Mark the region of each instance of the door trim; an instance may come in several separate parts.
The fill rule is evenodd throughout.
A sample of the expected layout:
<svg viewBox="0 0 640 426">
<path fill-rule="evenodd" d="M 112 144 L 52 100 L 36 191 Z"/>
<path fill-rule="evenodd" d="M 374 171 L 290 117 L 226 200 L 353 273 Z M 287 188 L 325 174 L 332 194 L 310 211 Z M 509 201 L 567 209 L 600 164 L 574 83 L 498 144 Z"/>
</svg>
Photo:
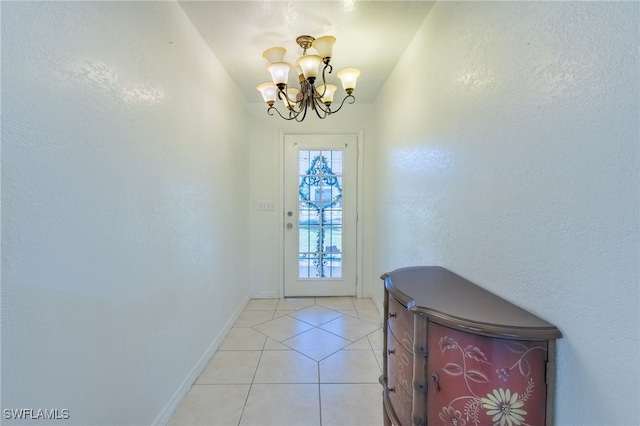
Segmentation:
<svg viewBox="0 0 640 426">
<path fill-rule="evenodd" d="M 362 298 L 363 292 L 363 285 L 362 281 L 363 273 L 363 224 L 361 208 L 363 205 L 364 188 L 363 187 L 364 169 L 363 153 L 364 129 L 355 130 L 351 129 L 334 129 L 318 131 L 308 130 L 288 130 L 280 129 L 279 134 L 279 206 L 280 206 L 278 231 L 278 268 L 279 290 L 279 297 L 283 299 L 285 282 L 284 273 L 284 239 L 285 223 L 284 200 L 285 196 L 284 177 L 285 136 L 300 134 L 304 135 L 315 134 L 327 135 L 334 134 L 345 134 L 357 136 L 356 181 L 356 213 L 357 217 L 356 226 L 356 298 Z"/>
</svg>

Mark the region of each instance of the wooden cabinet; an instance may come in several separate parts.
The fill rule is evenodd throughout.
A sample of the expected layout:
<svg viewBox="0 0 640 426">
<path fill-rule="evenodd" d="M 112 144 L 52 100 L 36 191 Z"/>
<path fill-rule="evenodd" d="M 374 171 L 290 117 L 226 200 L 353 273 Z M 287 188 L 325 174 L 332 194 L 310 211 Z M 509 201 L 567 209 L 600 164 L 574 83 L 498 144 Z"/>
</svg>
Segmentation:
<svg viewBox="0 0 640 426">
<path fill-rule="evenodd" d="M 443 268 L 427 266 L 398 269 L 382 276 L 385 286 L 384 310 L 385 315 L 384 366 L 380 380 L 384 387 L 383 398 L 386 425 L 408 426 L 434 424 L 480 426 L 499 424 L 552 425 L 555 375 L 555 339 L 561 337 L 560 331 L 549 323 Z"/>
</svg>

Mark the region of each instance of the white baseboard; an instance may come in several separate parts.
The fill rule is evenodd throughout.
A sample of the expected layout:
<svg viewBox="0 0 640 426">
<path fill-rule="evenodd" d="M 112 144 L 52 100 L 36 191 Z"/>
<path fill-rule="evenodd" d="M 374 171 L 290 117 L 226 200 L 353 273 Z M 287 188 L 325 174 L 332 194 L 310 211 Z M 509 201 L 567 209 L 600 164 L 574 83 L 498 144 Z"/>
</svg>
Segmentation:
<svg viewBox="0 0 640 426">
<path fill-rule="evenodd" d="M 371 299 L 381 315 L 383 316 L 384 314 L 384 309 L 383 302 L 380 301 L 375 298 L 376 297 L 370 296 Z"/>
<path fill-rule="evenodd" d="M 251 298 L 249 295 L 241 304 L 240 306 L 225 325 L 223 329 L 217 336 L 198 361 L 194 367 L 178 388 L 165 407 L 153 422 L 152 426 L 159 426 L 166 425 L 169 421 L 171 417 L 191 388 L 192 385 L 199 376 L 228 333 L 239 316 L 249 302 Z"/>
<path fill-rule="evenodd" d="M 280 297 L 278 292 L 276 291 L 260 291 L 262 292 L 258 292 L 252 293 L 251 298 L 258 299 L 267 299 L 278 298 Z"/>
</svg>

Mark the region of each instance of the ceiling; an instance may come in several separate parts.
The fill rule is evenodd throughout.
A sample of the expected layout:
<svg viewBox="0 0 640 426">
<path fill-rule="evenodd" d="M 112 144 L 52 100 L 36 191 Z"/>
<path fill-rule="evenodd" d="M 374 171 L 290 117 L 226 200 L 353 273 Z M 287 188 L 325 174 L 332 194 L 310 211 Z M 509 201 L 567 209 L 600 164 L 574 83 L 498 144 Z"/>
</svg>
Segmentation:
<svg viewBox="0 0 640 426">
<path fill-rule="evenodd" d="M 271 79 L 266 67 L 267 63 L 262 54 L 268 47 L 281 46 L 288 49 L 284 60 L 294 65 L 302 50 L 294 41 L 300 35 L 310 35 L 316 37 L 332 34 L 337 40 L 334 46 L 332 62 L 335 71 L 326 79 L 340 87 L 336 100 L 344 94 L 335 73 L 344 68 L 357 68 L 363 71 L 354 94 L 358 102 L 368 103 L 373 102 L 378 92 L 433 5 L 432 1 L 371 1 L 349 0 L 321 1 L 276 1 L 272 0 L 250 1 L 178 1 L 182 8 L 249 102 L 262 102 L 262 98 L 255 86 Z M 292 69 L 290 76 L 291 87 L 298 87 L 296 75 Z"/>
</svg>

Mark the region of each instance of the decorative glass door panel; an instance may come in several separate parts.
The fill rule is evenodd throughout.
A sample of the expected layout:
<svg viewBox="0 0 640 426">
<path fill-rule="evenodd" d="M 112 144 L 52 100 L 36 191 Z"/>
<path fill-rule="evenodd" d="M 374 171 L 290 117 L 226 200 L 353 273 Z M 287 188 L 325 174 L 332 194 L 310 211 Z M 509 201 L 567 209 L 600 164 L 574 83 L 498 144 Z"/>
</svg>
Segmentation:
<svg viewBox="0 0 640 426">
<path fill-rule="evenodd" d="M 315 150 L 298 150 L 298 159 L 300 168 L 299 185 L 299 213 L 300 217 L 298 231 L 300 244 L 299 251 L 299 278 L 342 278 L 342 272 L 342 177 L 341 173 L 343 154 L 342 150 L 319 151 Z"/>
<path fill-rule="evenodd" d="M 355 295 L 355 173 L 356 161 L 354 153 L 357 142 L 356 135 L 289 135 L 285 140 L 286 157 L 285 176 L 285 296 L 340 295 Z"/>
</svg>

